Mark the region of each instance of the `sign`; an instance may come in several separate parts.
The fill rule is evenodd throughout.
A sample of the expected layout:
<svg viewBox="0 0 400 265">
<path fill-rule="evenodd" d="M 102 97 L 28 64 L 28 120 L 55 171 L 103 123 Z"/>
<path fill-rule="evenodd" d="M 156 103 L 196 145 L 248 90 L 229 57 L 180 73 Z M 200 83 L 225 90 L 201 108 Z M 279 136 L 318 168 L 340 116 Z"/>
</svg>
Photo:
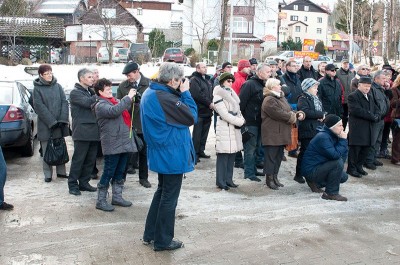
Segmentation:
<svg viewBox="0 0 400 265">
<path fill-rule="evenodd" d="M 268 34 L 270 35 L 265 35 L 262 39 L 262 40 L 267 41 L 273 41 L 271 42 L 277 41 L 277 38 L 273 35 Z"/>
<path fill-rule="evenodd" d="M 307 56 L 314 60 L 317 60 L 319 55 L 319 53 L 317 52 L 298 51 L 294 51 L 294 57 L 297 58 L 303 58 Z"/>
<path fill-rule="evenodd" d="M 315 40 L 313 39 L 304 39 L 302 49 L 302 51 L 314 51 L 315 47 Z"/>
<path fill-rule="evenodd" d="M 374 41 L 373 44 L 374 47 L 377 47 L 379 45 L 377 41 Z"/>
<path fill-rule="evenodd" d="M 278 18 L 279 20 L 283 20 L 287 18 L 287 13 L 281 12 L 278 13 Z"/>
</svg>

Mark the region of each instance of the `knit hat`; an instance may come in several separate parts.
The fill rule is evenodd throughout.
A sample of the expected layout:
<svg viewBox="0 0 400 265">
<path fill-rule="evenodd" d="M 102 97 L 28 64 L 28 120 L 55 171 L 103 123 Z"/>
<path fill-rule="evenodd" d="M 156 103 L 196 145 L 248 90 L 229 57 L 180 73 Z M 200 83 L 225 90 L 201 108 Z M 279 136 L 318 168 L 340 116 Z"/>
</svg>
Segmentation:
<svg viewBox="0 0 400 265">
<path fill-rule="evenodd" d="M 244 59 L 240 59 L 242 60 L 239 60 L 238 65 L 237 64 L 238 70 L 239 72 L 243 69 L 247 67 L 250 67 L 251 66 L 249 61 Z"/>
<path fill-rule="evenodd" d="M 219 83 L 221 86 L 224 82 L 225 81 L 229 79 L 232 79 L 234 83 L 235 79 L 234 77 L 231 73 L 227 72 L 224 72 L 226 73 L 221 74 L 219 78 Z"/>
<path fill-rule="evenodd" d="M 371 78 L 363 76 L 361 76 L 358 83 L 372 84 L 372 82 Z"/>
<path fill-rule="evenodd" d="M 125 66 L 123 70 L 122 74 L 127 75 L 125 74 L 129 74 L 129 73 L 139 69 L 139 65 L 137 63 L 133 62 L 128 62 Z"/>
<path fill-rule="evenodd" d="M 224 69 L 228 66 L 232 66 L 230 62 L 224 62 L 221 67 L 221 69 Z"/>
<path fill-rule="evenodd" d="M 337 125 L 341 120 L 342 119 L 338 116 L 333 114 L 329 114 L 325 117 L 324 122 L 324 124 L 330 129 L 331 129 Z"/>
<path fill-rule="evenodd" d="M 249 59 L 250 66 L 251 65 L 258 64 L 256 59 L 254 58 L 253 58 Z"/>
<path fill-rule="evenodd" d="M 312 78 L 307 78 L 303 80 L 301 84 L 302 90 L 304 92 L 305 92 L 309 89 L 316 84 L 319 85 L 319 82 Z"/>
</svg>

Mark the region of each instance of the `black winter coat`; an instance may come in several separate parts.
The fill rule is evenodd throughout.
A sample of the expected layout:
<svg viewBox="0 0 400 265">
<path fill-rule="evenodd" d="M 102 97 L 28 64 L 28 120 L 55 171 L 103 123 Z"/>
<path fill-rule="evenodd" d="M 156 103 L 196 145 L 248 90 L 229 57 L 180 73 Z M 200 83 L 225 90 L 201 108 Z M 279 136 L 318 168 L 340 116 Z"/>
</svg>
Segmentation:
<svg viewBox="0 0 400 265">
<path fill-rule="evenodd" d="M 311 69 L 305 69 L 303 65 L 302 65 L 300 69 L 299 69 L 297 73 L 299 76 L 300 82 L 307 78 L 312 78 L 316 80 L 318 80 L 318 74 L 313 67 L 312 65 L 310 68 Z"/>
<path fill-rule="evenodd" d="M 385 117 L 389 110 L 390 102 L 387 96 L 386 96 L 384 88 L 383 88 L 379 85 L 377 83 L 373 82 L 371 86 L 370 94 L 371 94 L 377 107 L 378 107 L 380 118 L 382 119 Z"/>
<path fill-rule="evenodd" d="M 292 78 L 288 73 L 286 73 L 282 76 L 281 80 L 282 84 L 284 82 L 288 87 L 290 92 L 286 97 L 286 98 L 288 102 L 291 106 L 293 110 L 297 110 L 297 104 L 299 96 L 303 93 L 302 92 L 301 83 L 298 77 L 296 75 L 296 78 Z"/>
<path fill-rule="evenodd" d="M 263 102 L 264 96 L 263 97 L 264 80 L 261 80 L 256 74 L 252 79 L 248 80 L 242 85 L 239 96 L 240 100 L 240 109 L 242 114 L 246 121 L 246 125 L 255 126 L 261 127 L 261 107 Z"/>
<path fill-rule="evenodd" d="M 349 116 L 349 132 L 348 137 L 349 141 L 349 145 L 360 146 L 371 146 L 375 144 L 378 136 L 378 132 L 374 129 L 374 125 L 376 120 L 374 115 L 380 113 L 376 106 L 372 97 L 369 93 L 368 96 L 368 101 L 365 97 L 361 91 L 357 90 L 349 94 L 348 100 Z"/>
<path fill-rule="evenodd" d="M 204 118 L 213 116 L 213 110 L 209 107 L 212 102 L 213 97 L 212 94 L 213 93 L 211 80 L 210 76 L 206 75 L 204 77 L 199 73 L 196 70 L 192 75 L 190 79 L 190 92 L 197 106 L 198 112 L 198 117 L 202 117 Z"/>
<path fill-rule="evenodd" d="M 329 114 L 334 114 L 341 117 L 343 112 L 342 101 L 342 91 L 341 86 L 339 82 L 336 78 L 333 79 L 327 76 L 319 81 L 320 83 L 318 87 L 318 95 L 322 103 L 324 111 L 325 111 Z"/>
<path fill-rule="evenodd" d="M 301 139 L 313 138 L 317 132 L 317 127 L 321 126 L 324 124 L 318 120 L 324 118 L 324 112 L 315 110 L 315 107 L 313 99 L 309 94 L 303 93 L 300 97 L 298 103 L 298 110 L 305 112 L 305 118 L 303 121 L 299 121 L 298 130 L 298 138 Z"/>
</svg>

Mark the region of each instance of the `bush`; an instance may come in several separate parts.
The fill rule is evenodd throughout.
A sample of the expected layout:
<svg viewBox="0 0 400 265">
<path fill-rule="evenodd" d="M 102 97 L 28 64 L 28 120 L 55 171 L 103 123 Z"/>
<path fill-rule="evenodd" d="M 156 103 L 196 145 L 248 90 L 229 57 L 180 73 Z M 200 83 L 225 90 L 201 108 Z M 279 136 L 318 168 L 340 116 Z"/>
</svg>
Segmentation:
<svg viewBox="0 0 400 265">
<path fill-rule="evenodd" d="M 7 66 L 11 65 L 11 63 L 9 59 L 5 57 L 0 57 L 0 65 L 7 65 Z"/>
<path fill-rule="evenodd" d="M 190 66 L 192 67 L 196 67 L 197 62 L 198 62 L 200 57 L 199 56 L 197 53 L 193 53 L 190 58 Z"/>
<path fill-rule="evenodd" d="M 21 63 L 23 65 L 32 65 L 32 61 L 28 58 L 22 58 Z"/>
<path fill-rule="evenodd" d="M 186 56 L 190 56 L 195 53 L 195 49 L 193 48 L 187 48 L 184 52 L 184 53 Z"/>
</svg>

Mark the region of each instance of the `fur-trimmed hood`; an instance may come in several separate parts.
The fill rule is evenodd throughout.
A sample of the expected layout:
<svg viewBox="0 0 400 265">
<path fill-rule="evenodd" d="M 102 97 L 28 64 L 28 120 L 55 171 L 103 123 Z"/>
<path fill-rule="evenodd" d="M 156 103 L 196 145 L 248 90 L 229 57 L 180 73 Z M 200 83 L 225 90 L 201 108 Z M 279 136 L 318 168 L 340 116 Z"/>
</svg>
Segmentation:
<svg viewBox="0 0 400 265">
<path fill-rule="evenodd" d="M 236 93 L 231 88 L 227 87 L 216 86 L 214 89 L 213 95 L 216 96 L 220 96 L 222 99 L 227 101 L 234 109 L 231 110 L 234 112 L 238 112 L 240 111 L 240 107 L 239 106 L 240 100 Z"/>
</svg>

